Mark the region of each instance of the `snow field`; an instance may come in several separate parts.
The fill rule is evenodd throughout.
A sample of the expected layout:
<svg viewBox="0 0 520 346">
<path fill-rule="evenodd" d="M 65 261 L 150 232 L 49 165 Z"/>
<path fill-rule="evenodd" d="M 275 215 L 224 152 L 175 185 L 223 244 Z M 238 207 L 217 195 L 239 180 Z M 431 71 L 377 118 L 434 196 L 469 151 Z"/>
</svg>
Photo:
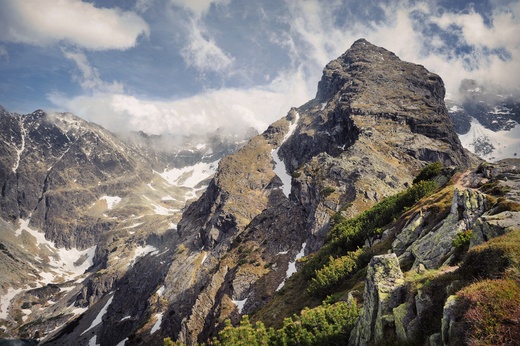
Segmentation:
<svg viewBox="0 0 520 346">
<path fill-rule="evenodd" d="M 501 131 L 495 132 L 484 127 L 474 118 L 472 118 L 470 130 L 465 135 L 459 135 L 459 138 L 463 146 L 472 152 L 475 152 L 475 141 L 484 140 L 488 139 L 490 144 L 494 146 L 495 149 L 491 154 L 480 156 L 489 161 L 497 161 L 506 158 L 510 158 L 514 157 L 520 153 L 520 127 L 517 123 L 514 128 L 509 131 Z"/>
<path fill-rule="evenodd" d="M 290 262 L 286 273 L 286 277 L 278 287 L 275 291 L 278 291 L 284 286 L 287 279 L 293 275 L 297 271 L 296 267 L 296 263 L 298 259 L 302 258 L 304 256 L 304 252 L 306 245 L 306 243 L 304 242 L 300 251 L 296 256 L 294 260 L 295 261 Z"/>
<path fill-rule="evenodd" d="M 113 298 L 113 295 L 112 295 L 105 304 L 96 317 L 92 322 L 90 326 L 84 331 L 79 335 L 83 335 L 90 330 L 94 328 L 98 325 L 102 323 L 102 319 L 103 317 L 106 313 L 108 309 L 108 308 L 112 302 Z"/>
<path fill-rule="evenodd" d="M 282 141 L 282 142 L 278 148 L 272 150 L 271 154 L 272 158 L 275 163 L 273 170 L 277 176 L 281 179 L 282 183 L 282 191 L 288 198 L 291 191 L 292 178 L 287 172 L 285 164 L 281 159 L 278 154 L 278 150 L 289 137 L 293 134 L 296 129 L 299 118 L 299 113 L 296 113 L 296 117 L 293 123 L 289 126 L 289 130 Z"/>
</svg>

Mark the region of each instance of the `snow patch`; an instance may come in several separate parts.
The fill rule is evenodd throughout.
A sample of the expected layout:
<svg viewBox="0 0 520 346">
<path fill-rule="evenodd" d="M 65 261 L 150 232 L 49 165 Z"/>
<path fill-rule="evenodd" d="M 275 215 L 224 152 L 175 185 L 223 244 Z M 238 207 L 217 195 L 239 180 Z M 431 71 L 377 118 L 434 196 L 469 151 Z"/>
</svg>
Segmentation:
<svg viewBox="0 0 520 346">
<path fill-rule="evenodd" d="M 108 209 L 110 210 L 114 208 L 121 200 L 121 198 L 116 196 L 103 196 L 99 199 L 106 201 Z"/>
<path fill-rule="evenodd" d="M 132 225 L 124 227 L 124 229 L 130 229 L 135 228 L 145 223 L 143 222 L 138 222 L 140 223 L 136 223 Z"/>
<path fill-rule="evenodd" d="M 246 298 L 242 300 L 232 300 L 232 301 L 237 307 L 239 314 L 241 314 L 246 302 L 248 298 Z"/>
<path fill-rule="evenodd" d="M 181 168 L 177 168 L 166 170 L 162 173 L 158 174 L 162 177 L 169 183 L 172 185 L 182 187 L 194 188 L 202 181 L 210 177 L 215 174 L 218 164 L 218 160 L 213 162 L 209 163 L 200 162 L 192 166 L 188 166 Z"/>
<path fill-rule="evenodd" d="M 129 315 L 124 317 L 120 320 L 120 322 L 131 318 L 131 316 Z"/>
<path fill-rule="evenodd" d="M 282 183 L 282 191 L 288 198 L 291 191 L 292 178 L 287 172 L 285 164 L 281 159 L 278 154 L 278 150 L 289 137 L 293 134 L 296 129 L 299 118 L 299 113 L 295 112 L 296 115 L 293 123 L 289 126 L 289 130 L 282 140 L 282 142 L 278 148 L 272 150 L 271 154 L 275 164 L 273 169 L 275 174 L 281 179 Z"/>
<path fill-rule="evenodd" d="M 158 215 L 162 215 L 165 216 L 174 214 L 180 212 L 180 209 L 175 209 L 167 208 L 163 206 L 157 204 L 149 198 L 147 196 L 143 196 L 145 199 L 149 201 L 151 205 L 154 209 L 154 213 Z"/>
<path fill-rule="evenodd" d="M 85 307 L 83 308 L 76 308 L 71 311 L 74 315 L 80 315 L 84 313 L 84 312 L 88 310 L 89 309 Z"/>
<path fill-rule="evenodd" d="M 457 112 L 463 110 L 463 109 L 456 105 L 452 105 L 454 106 L 450 107 L 449 111 L 452 112 Z"/>
<path fill-rule="evenodd" d="M 108 308 L 112 302 L 113 298 L 113 296 L 111 296 L 100 311 L 94 320 L 91 324 L 89 328 L 88 328 L 79 335 L 83 335 L 84 334 L 95 327 L 101 323 L 102 323 L 102 319 L 103 317 L 106 313 L 108 309 Z"/>
<path fill-rule="evenodd" d="M 158 215 L 163 215 L 165 216 L 174 214 L 180 212 L 180 209 L 174 209 L 168 208 L 155 204 L 151 205 L 154 207 L 154 213 Z"/>
<path fill-rule="evenodd" d="M 97 337 L 95 334 L 89 341 L 89 345 L 87 346 L 100 346 L 100 344 L 97 344 Z"/>
<path fill-rule="evenodd" d="M 203 258 L 201 262 L 201 266 L 203 265 L 208 256 L 208 253 L 206 252 L 204 252 L 204 254 Z"/>
<path fill-rule="evenodd" d="M 20 117 L 20 125 L 21 141 L 21 145 L 19 149 L 15 146 L 15 150 L 17 154 L 17 158 L 15 163 L 12 169 L 13 173 L 16 173 L 19 166 L 20 161 L 21 157 L 22 154 L 25 149 L 25 141 L 26 131 L 23 125 L 23 121 Z"/>
<path fill-rule="evenodd" d="M 495 106 L 492 112 L 490 112 L 491 114 L 500 115 L 507 115 L 511 114 L 511 110 L 505 107 L 501 106 Z"/>
<path fill-rule="evenodd" d="M 164 285 L 163 285 L 158 289 L 157 293 L 160 298 L 163 294 L 164 294 L 165 290 L 166 289 Z"/>
<path fill-rule="evenodd" d="M 156 332 L 156 331 L 160 329 L 160 326 L 162 322 L 163 314 L 164 313 L 158 313 L 154 316 L 156 316 L 157 320 L 150 331 L 150 334 L 152 334 Z"/>
<path fill-rule="evenodd" d="M 55 247 L 54 243 L 46 239 L 44 233 L 39 232 L 29 227 L 30 218 L 26 220 L 20 219 L 20 226 L 15 232 L 16 236 L 20 236 L 24 230 L 36 239 L 36 245 L 41 249 L 50 251 L 52 255 L 48 257 L 49 261 L 46 265 L 50 266 L 48 271 L 40 271 L 38 274 L 43 278 L 39 281 L 43 285 L 53 283 L 56 279 L 60 277 L 66 280 L 74 280 L 85 272 L 92 265 L 97 245 L 84 250 L 79 250 L 75 248 L 68 249 Z"/>
<path fill-rule="evenodd" d="M 306 245 L 306 243 L 304 242 L 300 251 L 296 256 L 294 260 L 295 261 L 290 262 L 286 273 L 286 277 L 278 287 L 275 291 L 278 291 L 284 286 L 287 279 L 293 275 L 297 271 L 296 264 L 297 260 L 303 257 L 304 256 L 304 252 Z"/>
<path fill-rule="evenodd" d="M 150 182 L 149 184 L 146 185 L 152 190 L 155 191 L 157 191 L 152 185 Z"/>
<path fill-rule="evenodd" d="M 151 245 L 145 245 L 147 246 L 143 246 L 137 247 L 134 251 L 134 253 L 132 258 L 130 261 L 129 266 L 133 266 L 138 258 L 143 257 L 149 254 L 150 254 L 154 255 L 159 253 L 158 249 Z"/>
<path fill-rule="evenodd" d="M 6 320 L 8 316 L 8 311 L 12 301 L 16 295 L 23 291 L 23 289 L 20 289 L 8 288 L 6 293 L 1 295 L 0 298 L 0 319 L 2 319 Z"/>
</svg>

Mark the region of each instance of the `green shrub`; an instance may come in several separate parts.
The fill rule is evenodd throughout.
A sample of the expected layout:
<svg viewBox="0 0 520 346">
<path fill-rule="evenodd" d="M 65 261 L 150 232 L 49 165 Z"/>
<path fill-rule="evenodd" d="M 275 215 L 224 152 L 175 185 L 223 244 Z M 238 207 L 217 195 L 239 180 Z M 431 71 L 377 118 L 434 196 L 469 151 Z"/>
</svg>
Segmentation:
<svg viewBox="0 0 520 346">
<path fill-rule="evenodd" d="M 312 295 L 323 297 L 338 289 L 345 280 L 351 276 L 354 271 L 358 269 L 358 258 L 364 252 L 361 248 L 353 252 L 348 253 L 347 255 L 336 258 L 329 257 L 329 263 L 322 268 L 316 271 L 316 276 L 312 280 L 308 290 L 308 292 Z"/>
<path fill-rule="evenodd" d="M 464 248 L 469 246 L 472 234 L 472 230 L 466 230 L 461 232 L 458 232 L 456 236 L 454 240 L 453 238 L 452 245 L 456 248 Z"/>
<path fill-rule="evenodd" d="M 331 257 L 335 258 L 346 255 L 349 252 L 356 251 L 358 248 L 363 246 L 366 239 L 380 233 L 384 226 L 392 222 L 406 210 L 411 207 L 422 198 L 431 194 L 437 189 L 436 183 L 432 181 L 421 181 L 405 191 L 386 198 L 368 210 L 353 218 L 346 219 L 337 213 L 333 218 L 333 226 L 327 235 L 325 244 L 312 259 L 308 261 L 302 272 L 305 277 L 309 279 L 315 276 L 315 272 L 329 263 Z"/>
<path fill-rule="evenodd" d="M 348 304 L 344 301 L 333 304 L 324 304 L 312 309 L 306 308 L 300 314 L 284 320 L 283 327 L 277 330 L 271 328 L 267 329 L 263 323 L 257 322 L 253 327 L 247 315 L 242 316 L 239 326 L 233 327 L 228 319 L 226 320 L 224 329 L 220 331 L 217 337 L 212 340 L 212 344 L 217 346 L 238 345 L 258 346 L 263 345 L 335 345 L 347 344 L 350 333 L 359 314 L 356 304 Z"/>
<path fill-rule="evenodd" d="M 262 322 L 257 322 L 254 326 L 251 324 L 248 315 L 243 315 L 239 325 L 236 327 L 232 326 L 230 320 L 226 320 L 224 329 L 219 332 L 218 337 L 214 338 L 212 344 L 216 346 L 235 345 L 246 345 L 251 346 L 270 345 L 273 338 L 274 332 L 272 328 L 266 329 Z"/>
<path fill-rule="evenodd" d="M 421 171 L 415 178 L 412 183 L 415 184 L 419 182 L 432 179 L 441 173 L 443 168 L 442 164 L 440 162 L 437 162 L 426 165 Z"/>
</svg>

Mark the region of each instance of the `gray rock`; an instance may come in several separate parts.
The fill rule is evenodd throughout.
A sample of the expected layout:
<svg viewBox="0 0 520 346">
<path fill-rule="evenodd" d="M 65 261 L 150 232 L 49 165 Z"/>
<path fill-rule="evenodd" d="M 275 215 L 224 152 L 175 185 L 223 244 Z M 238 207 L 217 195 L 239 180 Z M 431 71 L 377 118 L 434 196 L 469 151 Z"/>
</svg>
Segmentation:
<svg viewBox="0 0 520 346">
<path fill-rule="evenodd" d="M 387 337 L 387 331 L 395 329 L 395 325 L 394 310 L 400 311 L 403 298 L 404 278 L 399 266 L 398 258 L 395 254 L 374 256 L 369 264 L 365 283 L 364 302 L 363 309 L 360 315 L 349 340 L 349 345 L 368 345 L 380 343 Z M 405 321 L 408 317 L 404 317 L 397 322 L 404 334 L 404 327 Z"/>
<path fill-rule="evenodd" d="M 486 200 L 484 195 L 472 190 L 466 190 L 460 191 L 456 189 L 453 197 L 450 214 L 436 226 L 432 228 L 429 232 L 423 234 L 408 247 L 406 251 L 413 255 L 414 261 L 413 268 L 423 264 L 428 269 L 434 269 L 439 267 L 448 260 L 453 251 L 453 241 L 459 232 L 470 229 L 474 223 L 486 210 Z M 399 245 L 403 241 L 395 244 Z"/>
<path fill-rule="evenodd" d="M 470 241 L 470 247 L 472 247 L 483 243 L 493 238 L 504 234 L 516 229 L 520 229 L 520 212 L 506 211 L 495 215 L 489 215 L 485 214 L 476 220 L 472 229 L 472 235 Z"/>
<path fill-rule="evenodd" d="M 460 345 L 464 344 L 464 337 L 463 327 L 461 322 L 457 321 L 456 314 L 457 299 L 455 295 L 451 295 L 453 296 L 449 296 L 445 304 L 443 313 L 441 334 L 442 336 L 442 345 Z"/>
</svg>

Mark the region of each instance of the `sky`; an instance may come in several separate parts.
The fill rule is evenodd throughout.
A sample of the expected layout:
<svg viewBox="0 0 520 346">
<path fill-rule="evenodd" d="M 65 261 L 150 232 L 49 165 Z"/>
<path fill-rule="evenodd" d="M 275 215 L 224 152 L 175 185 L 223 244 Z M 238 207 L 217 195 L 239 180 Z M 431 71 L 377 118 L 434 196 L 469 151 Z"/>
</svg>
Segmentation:
<svg viewBox="0 0 520 346">
<path fill-rule="evenodd" d="M 356 39 L 364 38 L 395 53 L 403 60 L 421 64 L 442 77 L 450 97 L 455 98 L 461 79 L 470 77 L 480 82 L 515 88 L 520 87 L 520 0 L 436 0 L 430 1 L 408 0 L 394 1 L 354 0 L 90 0 L 0 0 L 0 104 L 9 111 L 24 114 L 40 109 L 72 113 L 116 132 L 138 130 L 153 134 L 179 134 L 204 133 L 223 126 L 238 130 L 252 126 L 260 131 L 287 114 L 291 107 L 298 107 L 314 97 L 324 66 L 347 50 Z"/>
</svg>

